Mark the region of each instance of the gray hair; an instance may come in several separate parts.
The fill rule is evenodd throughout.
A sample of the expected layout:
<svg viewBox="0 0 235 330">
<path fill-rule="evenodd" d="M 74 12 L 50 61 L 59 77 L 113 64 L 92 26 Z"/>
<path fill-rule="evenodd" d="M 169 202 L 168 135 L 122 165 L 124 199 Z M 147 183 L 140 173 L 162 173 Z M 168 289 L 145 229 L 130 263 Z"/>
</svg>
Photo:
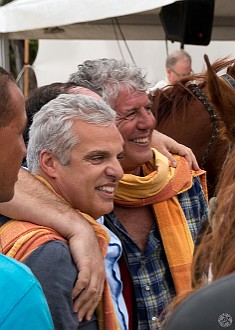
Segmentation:
<svg viewBox="0 0 235 330">
<path fill-rule="evenodd" d="M 40 152 L 44 149 L 50 150 L 57 158 L 61 164 L 65 166 L 70 163 L 71 151 L 79 142 L 79 137 L 74 135 L 71 129 L 75 120 L 81 120 L 85 122 L 102 126 L 108 126 L 115 123 L 116 115 L 115 111 L 110 108 L 106 103 L 101 100 L 95 99 L 84 95 L 72 94 L 63 94 L 52 100 L 41 108 L 41 110 L 34 115 L 32 124 L 29 133 L 29 140 L 27 152 L 27 163 L 29 170 L 33 173 L 37 173 L 40 168 Z"/>
<path fill-rule="evenodd" d="M 179 61 L 184 60 L 189 61 L 191 65 L 191 61 L 192 63 L 191 57 L 185 50 L 181 49 L 181 50 L 176 51 L 168 55 L 166 59 L 166 68 L 173 69 L 174 69 L 175 64 Z"/>
<path fill-rule="evenodd" d="M 92 60 L 88 60 L 84 62 L 80 65 L 78 65 L 78 71 L 70 75 L 69 81 L 73 82 L 79 85 L 90 89 L 98 93 L 104 99 L 107 104 L 112 104 L 112 102 L 118 95 L 121 87 L 124 85 L 128 86 L 138 91 L 142 92 L 146 92 L 149 84 L 145 79 L 145 75 L 140 68 L 121 60 L 102 58 L 103 59 Z"/>
</svg>

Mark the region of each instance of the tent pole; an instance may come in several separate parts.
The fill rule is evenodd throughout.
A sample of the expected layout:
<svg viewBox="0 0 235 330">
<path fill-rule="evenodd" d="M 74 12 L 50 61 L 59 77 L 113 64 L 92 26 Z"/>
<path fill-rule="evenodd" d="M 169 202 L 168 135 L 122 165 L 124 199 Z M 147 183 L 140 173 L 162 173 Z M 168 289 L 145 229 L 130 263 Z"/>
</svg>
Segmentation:
<svg viewBox="0 0 235 330">
<path fill-rule="evenodd" d="M 24 41 L 24 95 L 26 99 L 28 97 L 29 87 L 29 41 L 30 40 L 26 39 Z"/>
<path fill-rule="evenodd" d="M 9 72 L 10 72 L 10 68 L 9 51 L 9 41 L 7 35 L 7 34 L 0 33 L 0 66 L 1 66 L 6 70 Z"/>
</svg>

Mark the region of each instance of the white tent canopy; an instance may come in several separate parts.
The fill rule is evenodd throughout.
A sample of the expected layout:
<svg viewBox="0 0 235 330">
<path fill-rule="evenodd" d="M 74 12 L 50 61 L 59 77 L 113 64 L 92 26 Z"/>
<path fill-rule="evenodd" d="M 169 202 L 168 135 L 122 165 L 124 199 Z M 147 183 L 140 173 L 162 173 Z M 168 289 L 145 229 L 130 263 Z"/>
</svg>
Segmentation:
<svg viewBox="0 0 235 330">
<path fill-rule="evenodd" d="M 115 17 L 121 27 L 126 40 L 164 40 L 165 35 L 158 15 L 162 6 L 168 5 L 178 0 L 80 0 L 15 0 L 4 6 L 0 7 L 0 33 L 7 34 L 8 39 L 101 39 L 112 40 L 116 39 L 113 27 Z M 214 20 L 211 40 L 234 40 L 235 34 L 235 0 L 215 0 Z"/>
<path fill-rule="evenodd" d="M 125 39 L 141 40 L 150 39 L 163 39 L 164 35 L 162 26 L 158 37 L 152 27 L 154 26 L 157 15 L 153 19 L 154 24 L 150 22 L 149 17 L 142 16 L 142 14 L 157 9 L 175 2 L 178 0 L 124 0 L 85 0 L 14 0 L 8 4 L 0 7 L 0 65 L 9 69 L 8 43 L 8 39 L 74 39 L 78 40 L 87 39 L 93 39 L 114 40 L 118 38 L 114 25 L 117 26 L 117 20 L 114 24 L 114 21 L 117 17 L 121 19 L 122 32 L 125 36 Z M 137 15 L 137 21 L 132 21 L 132 15 Z M 142 19 L 143 17 L 144 21 L 147 26 L 143 28 Z M 140 22 L 138 17 L 142 18 Z"/>
<path fill-rule="evenodd" d="M 42 28 L 86 22 L 95 21 L 113 17 L 123 16 L 131 14 L 143 12 L 157 8 L 176 2 L 176 0 L 144 0 L 140 1 L 132 0 L 125 0 L 125 2 L 118 0 L 101 0 L 97 1 L 91 0 L 82 1 L 78 0 L 71 0 L 67 1 L 61 0 L 15 0 L 10 3 L 2 7 L 0 11 L 0 32 L 4 33 L 38 29 Z"/>
<path fill-rule="evenodd" d="M 146 21 L 146 16 L 139 13 L 145 13 L 175 2 L 178 0 L 127 0 L 123 1 L 119 0 L 66 0 L 15 0 L 10 3 L 0 8 L 0 33 L 8 33 L 8 37 L 12 39 L 23 39 L 27 38 L 32 39 L 53 39 L 57 38 L 62 39 L 115 39 L 114 35 L 107 32 L 110 28 L 112 24 L 112 18 L 122 17 L 124 24 L 131 28 L 137 28 L 136 35 L 133 39 L 137 39 L 141 38 L 141 32 L 139 36 L 138 26 L 143 29 L 143 23 L 142 19 Z M 133 17 L 129 17 L 135 14 L 139 21 L 134 22 Z M 159 21 L 156 13 L 154 13 L 155 21 Z M 148 20 L 144 25 L 153 25 Z M 57 30 L 52 28 L 59 27 Z"/>
<path fill-rule="evenodd" d="M 99 46 L 101 42 L 107 42 L 109 49 L 113 50 L 112 40 L 128 40 L 129 46 L 133 46 L 132 53 L 134 53 L 137 64 L 142 67 L 146 67 L 149 72 L 158 79 L 164 74 L 164 61 L 166 56 L 163 42 L 165 35 L 159 16 L 161 7 L 176 2 L 176 0 L 77 0 L 15 0 L 0 8 L 0 63 L 3 67 L 8 68 L 8 50 L 7 43 L 8 39 L 41 39 L 39 50 L 40 55 L 45 50 L 43 60 L 37 59 L 37 76 L 48 77 L 55 78 L 49 69 L 56 65 L 55 72 L 61 72 L 66 63 L 72 65 L 72 58 L 77 63 L 83 60 L 83 52 L 85 58 L 95 56 L 112 57 L 114 52 L 105 52 L 106 44 Z M 216 58 L 222 55 L 222 50 L 226 55 L 235 54 L 232 41 L 226 48 L 222 42 L 235 40 L 235 0 L 215 0 L 214 20 L 210 45 L 206 47 L 192 46 L 187 46 L 187 50 L 193 55 L 194 68 L 197 72 L 201 67 L 202 57 L 204 53 L 210 54 L 210 47 L 212 56 Z M 60 41 L 66 43 L 70 38 L 72 43 L 79 42 L 78 48 L 72 51 L 70 46 L 63 44 L 63 51 L 67 51 L 60 62 L 58 58 L 63 52 L 55 47 L 55 42 Z M 88 52 L 87 48 L 82 52 L 83 43 L 90 41 L 97 44 L 96 48 Z M 65 74 L 68 78 L 68 73 L 76 69 L 75 63 L 72 67 L 68 68 Z M 155 45 L 161 41 L 161 49 Z M 96 53 L 102 49 L 102 55 Z M 45 71 L 45 64 L 50 65 Z M 170 48 L 178 46 L 174 43 Z M 195 65 L 199 60 L 198 69 Z M 65 79 L 60 76 L 55 79 Z M 65 57 L 71 60 L 64 61 Z M 53 60 L 49 61 L 49 55 Z M 41 46 L 44 41 L 44 47 Z M 45 83 L 44 79 L 41 83 Z"/>
</svg>

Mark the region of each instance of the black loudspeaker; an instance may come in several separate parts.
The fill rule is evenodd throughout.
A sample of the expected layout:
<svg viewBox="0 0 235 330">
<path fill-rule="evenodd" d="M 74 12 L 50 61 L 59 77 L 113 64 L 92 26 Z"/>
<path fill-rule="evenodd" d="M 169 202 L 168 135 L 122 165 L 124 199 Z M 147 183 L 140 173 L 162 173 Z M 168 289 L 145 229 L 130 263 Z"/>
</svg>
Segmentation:
<svg viewBox="0 0 235 330">
<path fill-rule="evenodd" d="M 214 0 L 186 0 L 184 1 L 179 1 L 169 5 L 162 7 L 159 15 L 164 29 L 167 40 L 174 41 L 179 41 L 182 45 L 186 44 L 199 45 L 208 45 L 210 41 L 213 23 L 214 11 Z"/>
</svg>

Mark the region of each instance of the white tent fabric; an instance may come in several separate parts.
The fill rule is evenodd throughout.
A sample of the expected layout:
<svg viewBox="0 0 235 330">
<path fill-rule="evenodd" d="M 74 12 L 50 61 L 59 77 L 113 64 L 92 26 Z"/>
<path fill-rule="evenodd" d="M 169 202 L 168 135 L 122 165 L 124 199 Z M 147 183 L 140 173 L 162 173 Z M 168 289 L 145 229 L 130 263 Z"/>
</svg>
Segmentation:
<svg viewBox="0 0 235 330">
<path fill-rule="evenodd" d="M 71 73 L 77 71 L 77 65 L 88 59 L 95 59 L 104 57 L 120 59 L 124 58 L 128 62 L 132 61 L 123 42 L 118 42 L 111 40 L 60 40 L 39 40 L 39 51 L 36 59 L 33 65 L 33 68 L 36 74 L 38 86 L 42 86 L 57 81 L 67 81 Z M 133 41 L 129 40 L 127 43 L 137 66 L 143 69 L 147 76 L 149 82 L 154 84 L 165 77 L 165 60 L 167 55 L 165 42 L 160 40 L 137 40 Z M 192 57 L 192 65 L 194 72 L 201 72 L 205 67 L 205 63 L 202 55 L 207 54 L 211 62 L 223 57 L 228 56 L 235 58 L 235 43 L 232 41 L 212 41 L 208 46 L 185 45 L 185 49 Z M 168 47 L 169 53 L 179 49 L 180 43 L 169 43 Z"/>
<path fill-rule="evenodd" d="M 163 6 L 169 5 L 180 0 L 14 0 L 9 4 L 0 7 L 0 34 L 7 34 L 8 39 L 69 39 L 80 40 L 84 39 L 109 40 L 115 40 L 115 34 L 113 31 L 114 19 L 118 18 L 118 23 L 123 31 L 126 40 L 164 40 L 165 36 L 159 16 L 159 12 Z M 211 40 L 234 40 L 235 36 L 235 0 L 215 0 L 214 5 L 214 19 Z M 197 23 L 200 24 L 200 18 Z M 181 0 L 182 1 L 191 1 L 189 0 Z"/>
<path fill-rule="evenodd" d="M 56 76 L 56 79 L 63 80 L 67 78 L 69 73 L 75 70 L 77 64 L 85 58 L 90 58 L 99 56 L 106 57 L 121 57 L 120 51 L 113 53 L 119 42 L 123 42 L 122 37 L 115 35 L 113 27 L 113 18 L 117 17 L 125 38 L 128 42 L 137 64 L 152 73 L 150 80 L 163 78 L 166 52 L 164 41 L 164 32 L 158 15 L 162 7 L 180 0 L 15 0 L 0 8 L 0 63 L 3 67 L 8 68 L 8 49 L 7 45 L 8 39 L 41 39 L 45 41 L 45 53 L 42 59 L 38 57 L 35 64 L 37 73 L 43 78 L 38 84 L 50 83 L 44 81 L 45 77 L 50 77 L 53 81 L 55 77 L 51 69 L 57 64 L 54 70 L 58 74 L 58 67 L 65 69 L 65 62 L 73 66 L 66 69 L 64 76 Z M 193 57 L 196 72 L 201 68 L 203 53 L 209 53 L 209 48 L 213 47 L 211 56 L 215 58 L 225 55 L 235 56 L 234 44 L 231 42 L 225 47 L 222 41 L 235 39 L 235 0 L 215 0 L 214 20 L 211 41 L 219 40 L 219 45 L 210 45 L 206 47 L 190 46 L 186 47 Z M 59 44 L 59 39 L 63 39 L 66 46 L 61 52 L 58 48 L 54 56 L 52 49 L 49 53 L 49 45 L 53 44 L 55 49 L 55 39 Z M 88 50 L 87 46 L 82 46 L 88 42 L 96 45 L 96 49 Z M 72 52 L 68 45 L 69 39 L 72 44 L 80 43 Z M 169 52 L 180 46 L 176 43 L 169 44 Z M 59 61 L 59 55 L 64 54 L 64 50 L 68 52 Z M 61 32 L 47 31 L 54 27 Z M 65 57 L 74 59 L 74 65 L 71 60 L 64 61 Z M 161 48 L 157 47 L 159 40 L 161 40 Z M 50 39 L 53 43 L 47 42 L 43 39 Z M 44 63 L 49 66 L 45 71 Z M 129 54 L 124 55 L 129 61 Z M 43 49 L 41 41 L 39 50 Z M 195 51 L 200 49 L 200 55 Z M 103 52 L 98 54 L 97 49 Z M 49 61 L 49 55 L 53 60 Z M 200 65 L 196 66 L 197 60 Z"/>
<path fill-rule="evenodd" d="M 113 17 L 117 17 L 137 13 L 143 12 L 164 6 L 175 2 L 178 0 L 94 0 L 15 0 L 4 6 L 0 7 L 0 33 L 23 31 L 71 24 L 94 21 Z"/>
</svg>

